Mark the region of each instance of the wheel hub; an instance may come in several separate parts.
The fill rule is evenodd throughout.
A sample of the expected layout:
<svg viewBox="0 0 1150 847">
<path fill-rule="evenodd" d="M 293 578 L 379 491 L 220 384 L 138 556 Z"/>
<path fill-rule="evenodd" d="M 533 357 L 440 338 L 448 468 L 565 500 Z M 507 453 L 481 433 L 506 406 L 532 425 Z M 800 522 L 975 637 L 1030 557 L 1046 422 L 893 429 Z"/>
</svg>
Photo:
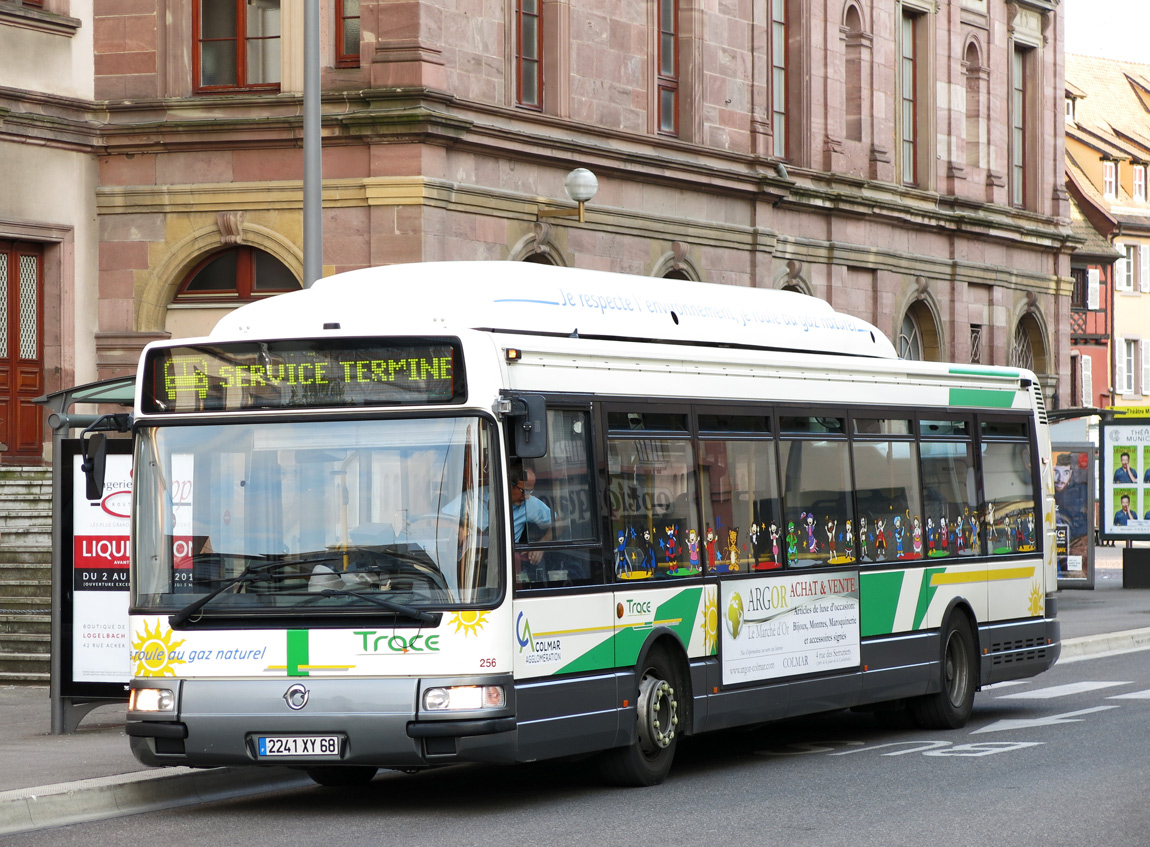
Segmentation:
<svg viewBox="0 0 1150 847">
<path fill-rule="evenodd" d="M 645 676 L 640 684 L 638 703 L 638 728 L 640 744 L 644 752 L 651 753 L 667 748 L 675 737 L 678 723 L 677 702 L 674 697 L 674 689 L 667 681 L 651 676 Z"/>
</svg>

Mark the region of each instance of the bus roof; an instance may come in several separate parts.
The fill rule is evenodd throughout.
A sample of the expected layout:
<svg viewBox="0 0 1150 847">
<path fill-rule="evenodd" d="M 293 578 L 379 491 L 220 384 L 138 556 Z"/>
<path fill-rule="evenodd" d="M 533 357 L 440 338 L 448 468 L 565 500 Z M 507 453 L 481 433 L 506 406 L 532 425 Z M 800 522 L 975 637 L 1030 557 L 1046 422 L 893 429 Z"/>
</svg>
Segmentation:
<svg viewBox="0 0 1150 847">
<path fill-rule="evenodd" d="M 875 326 L 834 310 L 826 301 L 793 292 L 630 275 L 507 261 L 402 264 L 353 271 L 318 280 L 312 288 L 245 305 L 221 319 L 210 336 L 216 340 L 285 337 L 451 334 L 469 329 L 662 342 L 778 349 L 888 358 L 898 358 L 892 343 Z"/>
</svg>

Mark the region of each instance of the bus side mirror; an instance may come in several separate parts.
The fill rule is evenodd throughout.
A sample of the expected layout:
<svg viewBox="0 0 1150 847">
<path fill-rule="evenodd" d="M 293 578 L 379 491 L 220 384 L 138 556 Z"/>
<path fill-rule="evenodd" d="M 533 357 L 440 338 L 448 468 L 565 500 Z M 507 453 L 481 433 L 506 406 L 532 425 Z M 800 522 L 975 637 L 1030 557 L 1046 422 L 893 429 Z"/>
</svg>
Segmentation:
<svg viewBox="0 0 1150 847">
<path fill-rule="evenodd" d="M 514 450 L 517 457 L 526 459 L 543 457 L 547 454 L 548 438 L 545 398 L 539 395 L 522 395 L 514 398 L 512 402 L 511 423 L 514 433 Z"/>
<path fill-rule="evenodd" d="M 131 415 L 127 413 L 114 413 L 101 416 L 80 434 L 82 463 L 81 468 L 85 475 L 86 498 L 90 501 L 101 500 L 103 496 L 107 451 L 105 432 L 129 432 L 131 424 Z"/>
<path fill-rule="evenodd" d="M 86 485 L 86 496 L 89 501 L 102 500 L 104 487 L 107 451 L 106 444 L 106 437 L 103 433 L 95 432 L 82 441 L 82 463 L 81 468 L 85 475 Z"/>
</svg>

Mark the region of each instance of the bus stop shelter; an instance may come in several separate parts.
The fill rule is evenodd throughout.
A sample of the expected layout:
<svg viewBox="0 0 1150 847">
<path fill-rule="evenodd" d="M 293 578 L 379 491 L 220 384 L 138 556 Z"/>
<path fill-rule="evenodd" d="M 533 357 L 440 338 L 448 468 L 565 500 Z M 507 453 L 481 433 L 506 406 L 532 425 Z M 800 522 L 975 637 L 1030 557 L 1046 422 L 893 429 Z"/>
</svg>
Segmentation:
<svg viewBox="0 0 1150 847">
<path fill-rule="evenodd" d="M 99 706 L 127 701 L 130 670 L 125 653 L 122 681 L 87 681 L 78 673 L 72 643 L 76 594 L 74 543 L 71 518 L 76 497 L 84 498 L 84 489 L 75 490 L 74 469 L 80 450 L 79 433 L 96 423 L 104 414 L 101 409 L 131 410 L 134 401 L 135 375 L 81 385 L 37 398 L 36 402 L 47 408 L 49 424 L 53 433 L 52 470 L 52 590 L 50 686 L 51 712 L 51 732 L 58 735 L 74 732 L 85 715 Z"/>
</svg>

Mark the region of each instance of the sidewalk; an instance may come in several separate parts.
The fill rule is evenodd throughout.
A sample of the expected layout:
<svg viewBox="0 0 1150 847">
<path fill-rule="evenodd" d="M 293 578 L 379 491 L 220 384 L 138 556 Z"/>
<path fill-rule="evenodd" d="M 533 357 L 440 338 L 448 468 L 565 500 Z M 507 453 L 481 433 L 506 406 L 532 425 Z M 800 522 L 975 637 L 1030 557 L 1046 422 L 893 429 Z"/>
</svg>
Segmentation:
<svg viewBox="0 0 1150 847">
<path fill-rule="evenodd" d="M 3 729 L 3 766 L 0 770 L 0 835 L 239 796 L 245 796 L 312 784 L 303 773 L 283 768 L 151 769 L 139 764 L 131 754 L 122 726 L 125 706 L 104 706 L 86 716 L 75 734 L 59 736 L 50 735 L 50 705 L 47 687 L 0 686 L 0 725 Z M 1094 590 L 1065 589 L 1058 593 L 1058 610 L 1063 636 L 1062 661 L 1114 650 L 1150 648 L 1150 590 L 1122 589 L 1122 547 L 1096 547 L 1096 586 Z"/>
</svg>

